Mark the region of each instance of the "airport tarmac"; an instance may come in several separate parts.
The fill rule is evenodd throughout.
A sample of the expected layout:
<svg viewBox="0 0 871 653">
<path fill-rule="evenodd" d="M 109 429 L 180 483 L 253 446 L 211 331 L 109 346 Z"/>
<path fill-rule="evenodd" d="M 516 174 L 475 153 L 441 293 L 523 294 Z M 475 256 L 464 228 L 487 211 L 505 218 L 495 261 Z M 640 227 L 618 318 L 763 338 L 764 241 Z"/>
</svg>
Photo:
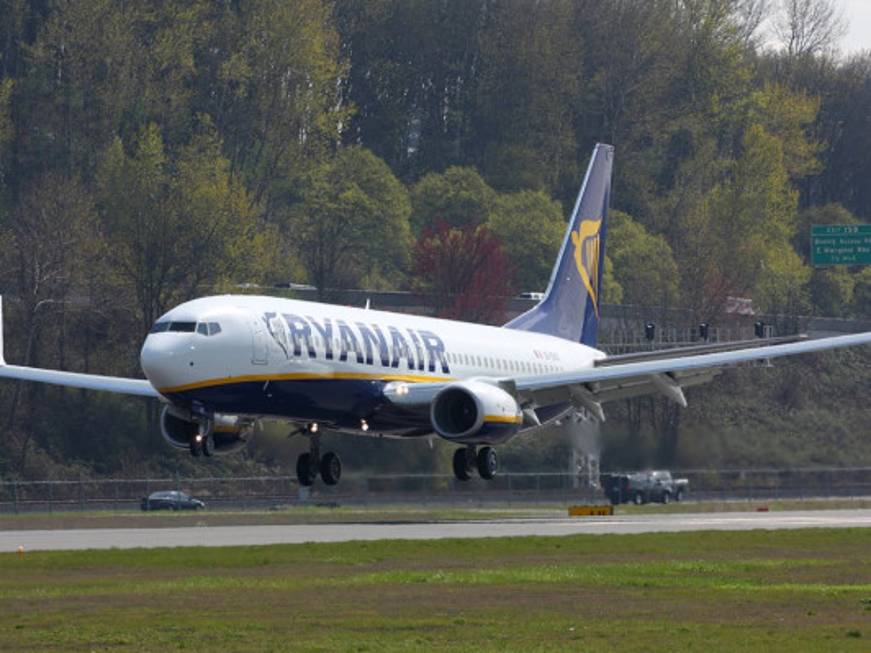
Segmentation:
<svg viewBox="0 0 871 653">
<path fill-rule="evenodd" d="M 871 527 L 871 510 L 839 510 L 638 515 L 602 517 L 413 523 L 376 523 L 195 527 L 0 531 L 0 552 L 16 551 L 20 545 L 26 551 L 197 546 L 241 546 L 292 543 L 393 539 L 419 540 L 424 539 L 532 536 L 556 536 L 582 534 L 627 534 L 713 530 L 730 530 Z"/>
</svg>

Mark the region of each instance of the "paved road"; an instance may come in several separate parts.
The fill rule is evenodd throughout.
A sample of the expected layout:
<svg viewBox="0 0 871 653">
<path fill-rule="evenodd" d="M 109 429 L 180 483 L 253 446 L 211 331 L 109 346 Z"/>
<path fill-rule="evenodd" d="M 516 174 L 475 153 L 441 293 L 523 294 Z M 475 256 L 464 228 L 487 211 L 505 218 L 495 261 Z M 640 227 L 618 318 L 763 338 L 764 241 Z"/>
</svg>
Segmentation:
<svg viewBox="0 0 871 653">
<path fill-rule="evenodd" d="M 772 513 L 728 513 L 643 515 L 564 519 L 409 523 L 235 526 L 205 527 L 4 531 L 0 533 L 0 552 L 14 551 L 21 545 L 27 550 L 56 550 L 196 546 L 233 546 L 289 543 L 349 541 L 353 540 L 471 538 L 518 536 L 554 536 L 578 534 L 625 534 L 711 530 L 730 530 L 871 527 L 871 510 L 788 511 Z"/>
</svg>

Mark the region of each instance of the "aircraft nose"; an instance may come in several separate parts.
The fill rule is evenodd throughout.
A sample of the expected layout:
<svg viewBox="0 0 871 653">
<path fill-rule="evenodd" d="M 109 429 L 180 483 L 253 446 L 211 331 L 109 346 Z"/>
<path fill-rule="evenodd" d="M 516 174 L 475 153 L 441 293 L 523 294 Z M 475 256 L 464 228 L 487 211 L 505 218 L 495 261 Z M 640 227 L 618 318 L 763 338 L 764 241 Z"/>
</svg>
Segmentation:
<svg viewBox="0 0 871 653">
<path fill-rule="evenodd" d="M 178 384 L 180 371 L 183 371 L 183 361 L 184 355 L 189 348 L 189 338 L 180 337 L 176 334 L 159 334 L 149 334 L 144 343 L 140 355 L 140 361 L 142 369 L 148 379 L 156 388 L 171 387 Z"/>
</svg>

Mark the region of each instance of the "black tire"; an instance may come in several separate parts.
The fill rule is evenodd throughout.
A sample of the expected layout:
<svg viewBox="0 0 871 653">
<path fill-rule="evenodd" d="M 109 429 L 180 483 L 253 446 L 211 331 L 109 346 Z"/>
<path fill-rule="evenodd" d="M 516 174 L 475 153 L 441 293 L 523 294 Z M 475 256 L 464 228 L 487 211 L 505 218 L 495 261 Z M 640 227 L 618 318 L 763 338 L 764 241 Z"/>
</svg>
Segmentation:
<svg viewBox="0 0 871 653">
<path fill-rule="evenodd" d="M 309 452 L 305 452 L 298 457 L 296 468 L 299 485 L 307 487 L 312 485 L 317 475 L 317 466 L 312 464 L 312 457 Z"/>
<path fill-rule="evenodd" d="M 202 443 L 198 442 L 196 438 L 192 438 L 190 444 L 190 452 L 193 457 L 199 457 L 202 452 Z"/>
<path fill-rule="evenodd" d="M 205 457 L 210 457 L 214 455 L 215 447 L 214 439 L 211 434 L 203 439 L 202 444 L 202 452 Z"/>
<path fill-rule="evenodd" d="M 633 496 L 633 501 L 635 505 L 641 505 L 645 502 L 643 493 L 639 491 L 640 492 L 636 492 Z"/>
<path fill-rule="evenodd" d="M 323 480 L 326 485 L 336 485 L 341 477 L 342 471 L 342 465 L 339 456 L 333 452 L 328 452 L 321 457 L 320 464 L 320 473 Z"/>
<path fill-rule="evenodd" d="M 453 470 L 456 478 L 461 481 L 468 481 L 470 478 L 469 457 L 465 448 L 456 449 L 453 459 Z"/>
<path fill-rule="evenodd" d="M 498 467 L 498 462 L 495 450 L 492 447 L 486 446 L 480 449 L 477 454 L 477 467 L 480 477 L 485 480 L 490 480 L 495 477 Z"/>
<path fill-rule="evenodd" d="M 667 491 L 663 493 L 661 501 L 664 505 L 666 505 L 670 503 L 671 496 L 670 492 Z"/>
<path fill-rule="evenodd" d="M 684 496 L 684 490 L 679 488 L 676 494 L 675 499 L 677 502 L 681 502 L 683 500 Z"/>
</svg>

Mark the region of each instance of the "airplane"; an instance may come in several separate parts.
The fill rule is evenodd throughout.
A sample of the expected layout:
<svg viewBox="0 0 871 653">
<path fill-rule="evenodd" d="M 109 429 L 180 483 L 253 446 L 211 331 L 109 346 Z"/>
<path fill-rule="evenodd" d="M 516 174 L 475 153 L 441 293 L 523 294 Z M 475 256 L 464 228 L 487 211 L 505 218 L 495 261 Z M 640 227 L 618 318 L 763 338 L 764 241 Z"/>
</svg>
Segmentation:
<svg viewBox="0 0 871 653">
<path fill-rule="evenodd" d="M 602 422 L 605 418 L 603 404 L 630 397 L 658 393 L 686 407 L 685 388 L 710 381 L 725 365 L 871 343 L 871 332 L 758 346 L 758 342 L 722 343 L 610 357 L 596 347 L 614 148 L 598 143 L 593 153 L 545 294 L 533 308 L 501 327 L 264 296 L 212 296 L 185 302 L 158 318 L 142 346 L 140 360 L 146 379 L 119 378 L 9 365 L 3 359 L 2 307 L 0 303 L 0 377 L 155 398 L 164 403 L 159 424 L 163 438 L 173 447 L 206 457 L 238 451 L 253 437 L 257 421 L 273 418 L 287 422 L 295 433 L 308 437 L 309 447 L 296 461 L 299 484 L 310 487 L 319 476 L 326 485 L 336 485 L 343 471 L 337 453 L 319 451 L 322 431 L 401 438 L 438 436 L 457 445 L 452 466 L 456 479 L 467 480 L 476 472 L 483 479 L 493 479 L 498 469 L 495 447 L 522 433 L 545 433 L 571 412 Z"/>
</svg>

